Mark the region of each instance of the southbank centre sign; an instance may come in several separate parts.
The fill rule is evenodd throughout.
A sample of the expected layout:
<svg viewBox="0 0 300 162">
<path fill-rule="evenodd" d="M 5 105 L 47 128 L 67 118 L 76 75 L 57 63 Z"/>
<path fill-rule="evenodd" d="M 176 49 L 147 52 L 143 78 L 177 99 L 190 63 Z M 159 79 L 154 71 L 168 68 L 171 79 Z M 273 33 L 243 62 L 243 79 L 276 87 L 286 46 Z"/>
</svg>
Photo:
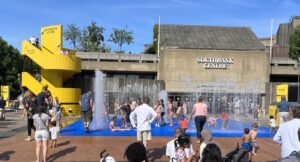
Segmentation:
<svg viewBox="0 0 300 162">
<path fill-rule="evenodd" d="M 198 59 L 197 57 L 197 62 L 204 65 L 202 66 L 206 69 L 227 69 L 229 65 L 229 64 L 233 64 L 234 58 L 221 58 L 205 57 L 199 57 Z"/>
</svg>

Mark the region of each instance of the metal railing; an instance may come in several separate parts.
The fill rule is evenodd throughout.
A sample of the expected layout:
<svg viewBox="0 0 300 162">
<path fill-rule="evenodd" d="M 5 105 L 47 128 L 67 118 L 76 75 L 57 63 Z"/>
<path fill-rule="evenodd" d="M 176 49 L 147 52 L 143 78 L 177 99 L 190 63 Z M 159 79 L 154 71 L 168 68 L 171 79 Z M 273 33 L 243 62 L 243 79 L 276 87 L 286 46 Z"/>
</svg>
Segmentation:
<svg viewBox="0 0 300 162">
<path fill-rule="evenodd" d="M 81 58 L 82 61 L 95 61 L 114 62 L 130 62 L 149 63 L 156 63 L 158 62 L 157 55 L 143 54 L 126 54 L 112 53 L 108 53 L 90 52 L 77 52 L 76 55 Z"/>
</svg>

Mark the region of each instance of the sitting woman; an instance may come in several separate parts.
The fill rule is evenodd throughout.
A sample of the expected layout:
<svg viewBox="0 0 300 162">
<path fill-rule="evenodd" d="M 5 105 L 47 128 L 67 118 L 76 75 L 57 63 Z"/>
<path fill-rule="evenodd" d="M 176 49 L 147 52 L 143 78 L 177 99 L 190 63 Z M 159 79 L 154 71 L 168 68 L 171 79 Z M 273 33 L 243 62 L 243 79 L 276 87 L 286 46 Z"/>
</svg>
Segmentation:
<svg viewBox="0 0 300 162">
<path fill-rule="evenodd" d="M 115 127 L 115 123 L 117 118 L 116 116 L 113 116 L 111 121 L 109 125 L 109 128 L 112 132 L 117 131 L 128 131 L 131 129 L 129 128 L 125 128 Z"/>
</svg>

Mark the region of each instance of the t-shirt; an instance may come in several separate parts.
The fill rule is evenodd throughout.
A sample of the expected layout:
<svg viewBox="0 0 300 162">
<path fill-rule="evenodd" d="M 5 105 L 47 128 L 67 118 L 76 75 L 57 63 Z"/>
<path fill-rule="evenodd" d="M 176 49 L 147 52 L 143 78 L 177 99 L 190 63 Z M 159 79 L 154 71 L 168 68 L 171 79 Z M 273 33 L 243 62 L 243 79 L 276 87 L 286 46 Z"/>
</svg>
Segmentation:
<svg viewBox="0 0 300 162">
<path fill-rule="evenodd" d="M 185 118 L 184 120 L 180 120 L 179 123 L 183 129 L 186 129 L 188 127 L 187 122 L 187 120 Z"/>
<path fill-rule="evenodd" d="M 51 135 L 51 140 L 53 140 L 57 139 L 58 135 L 60 131 L 60 128 L 58 127 L 51 127 L 49 130 L 49 131 Z"/>
<path fill-rule="evenodd" d="M 88 93 L 86 93 L 81 96 L 81 101 L 80 99 L 81 103 L 81 111 L 87 111 L 91 109 L 90 101 L 93 99 L 93 95 L 87 92 Z"/>
<path fill-rule="evenodd" d="M 6 104 L 5 100 L 1 99 L 0 100 L 0 108 L 4 108 Z"/>
<path fill-rule="evenodd" d="M 172 162 L 172 158 L 176 158 L 176 151 L 174 141 L 177 139 L 174 139 L 172 140 L 167 143 L 166 150 L 166 156 L 169 156 L 170 158 L 170 162 Z M 188 157 L 192 154 L 193 150 L 193 148 L 191 144 L 189 148 L 185 148 L 185 151 L 184 149 L 186 156 L 187 157 Z"/>
<path fill-rule="evenodd" d="M 193 104 L 195 105 L 193 106 L 195 110 L 195 116 L 206 116 L 207 112 L 207 105 L 204 103 L 195 103 L 197 104 Z"/>
<path fill-rule="evenodd" d="M 270 119 L 270 127 L 276 127 L 276 123 L 275 119 Z"/>
<path fill-rule="evenodd" d="M 49 116 L 46 114 L 42 113 L 40 117 L 39 114 L 35 114 L 33 117 L 33 119 L 35 122 L 36 130 L 47 130 L 47 129 L 46 125 L 45 125 L 48 120 L 50 120 L 50 116 Z"/>
<path fill-rule="evenodd" d="M 37 99 L 38 106 L 44 106 L 45 104 L 45 100 L 48 96 L 45 92 L 41 92 L 37 95 L 36 99 Z"/>
<path fill-rule="evenodd" d="M 282 102 L 278 103 L 277 107 L 279 110 L 279 112 L 289 112 L 290 103 L 286 101 L 280 101 Z"/>
</svg>

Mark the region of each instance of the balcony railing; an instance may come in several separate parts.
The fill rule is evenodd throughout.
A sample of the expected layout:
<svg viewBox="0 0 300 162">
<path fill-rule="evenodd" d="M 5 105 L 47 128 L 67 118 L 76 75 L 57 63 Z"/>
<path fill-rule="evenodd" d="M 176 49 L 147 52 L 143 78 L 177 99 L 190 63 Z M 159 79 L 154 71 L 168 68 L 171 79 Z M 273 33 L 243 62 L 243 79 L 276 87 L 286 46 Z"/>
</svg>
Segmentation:
<svg viewBox="0 0 300 162">
<path fill-rule="evenodd" d="M 157 55 L 143 54 L 125 54 L 111 53 L 107 53 L 89 52 L 77 52 L 76 55 L 81 58 L 82 61 L 95 61 L 114 62 L 130 62 L 149 63 L 156 63 L 158 62 Z"/>
</svg>

